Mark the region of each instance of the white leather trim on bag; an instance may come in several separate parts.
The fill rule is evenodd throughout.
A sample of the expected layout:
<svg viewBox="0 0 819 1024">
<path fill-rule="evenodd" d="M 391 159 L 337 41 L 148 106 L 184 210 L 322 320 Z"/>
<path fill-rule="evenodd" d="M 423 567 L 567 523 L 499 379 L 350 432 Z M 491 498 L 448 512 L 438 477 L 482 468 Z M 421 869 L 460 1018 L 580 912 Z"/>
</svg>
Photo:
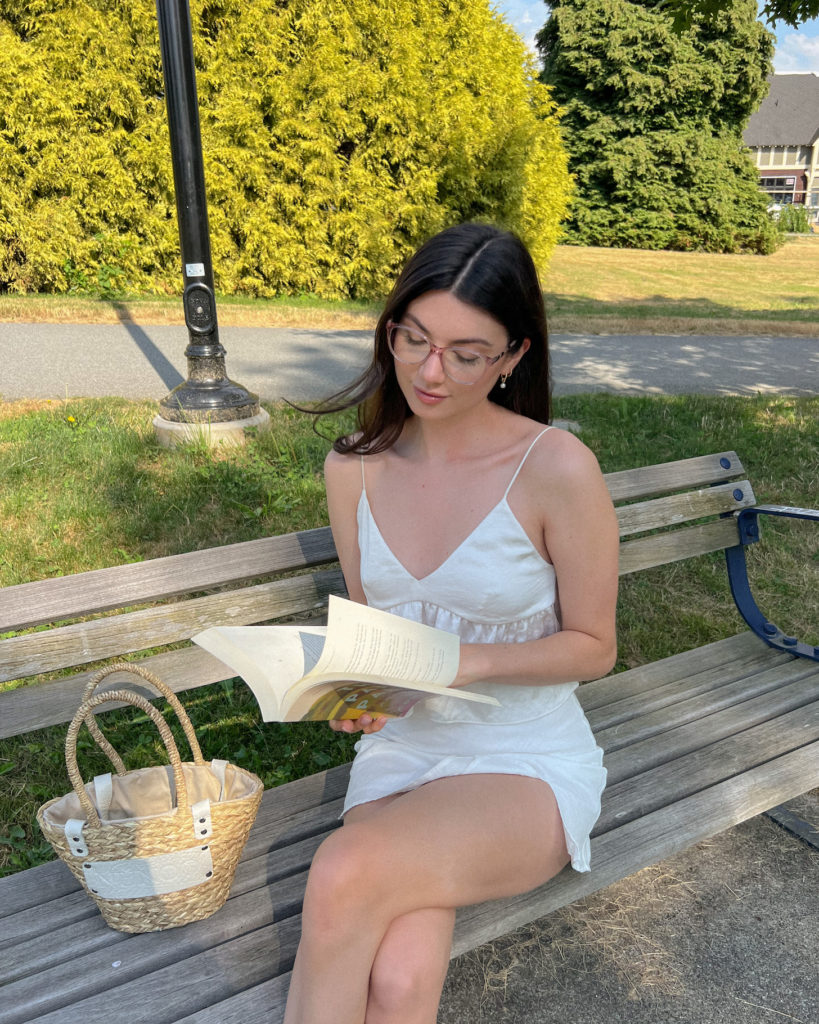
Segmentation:
<svg viewBox="0 0 819 1024">
<path fill-rule="evenodd" d="M 112 777 L 111 772 L 94 777 L 94 787 L 97 811 L 101 819 L 106 819 L 108 818 L 113 796 L 113 792 Z"/>
<path fill-rule="evenodd" d="M 87 823 L 84 819 L 69 819 L 65 824 L 65 834 L 70 848 L 73 855 L 79 858 L 88 856 L 88 850 L 85 839 L 83 835 L 83 830 Z"/>
<path fill-rule="evenodd" d="M 102 899 L 122 899 L 141 898 L 181 891 L 207 882 L 213 877 L 213 864 L 209 846 L 205 845 L 146 858 L 133 858 L 114 861 L 89 862 L 83 865 L 85 880 L 90 891 Z"/>
<path fill-rule="evenodd" d="M 197 838 L 204 839 L 210 837 L 213 830 L 211 816 L 211 807 L 210 800 L 206 798 L 191 805 L 194 831 Z"/>
</svg>

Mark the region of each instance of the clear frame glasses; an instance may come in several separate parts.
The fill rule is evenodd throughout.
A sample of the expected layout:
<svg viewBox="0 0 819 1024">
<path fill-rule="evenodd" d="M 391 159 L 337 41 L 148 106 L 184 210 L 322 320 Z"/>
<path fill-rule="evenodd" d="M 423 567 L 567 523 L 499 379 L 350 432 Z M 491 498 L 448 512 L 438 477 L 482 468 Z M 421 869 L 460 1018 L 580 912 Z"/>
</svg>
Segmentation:
<svg viewBox="0 0 819 1024">
<path fill-rule="evenodd" d="M 387 322 L 387 339 L 390 350 L 397 361 L 407 365 L 420 365 L 434 353 L 440 355 L 444 373 L 454 382 L 467 385 L 473 385 L 481 379 L 487 367 L 495 364 L 507 353 L 505 351 L 495 356 L 487 356 L 472 349 L 468 345 L 436 346 L 419 328 L 405 324 L 397 324 L 392 321 Z"/>
</svg>

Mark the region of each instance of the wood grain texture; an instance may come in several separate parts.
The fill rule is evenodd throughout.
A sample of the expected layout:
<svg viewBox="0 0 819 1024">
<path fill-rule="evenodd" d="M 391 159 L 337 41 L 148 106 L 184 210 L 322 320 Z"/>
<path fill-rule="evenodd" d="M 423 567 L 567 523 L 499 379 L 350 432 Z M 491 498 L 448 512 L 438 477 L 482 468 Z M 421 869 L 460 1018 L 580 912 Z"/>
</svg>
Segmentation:
<svg viewBox="0 0 819 1024">
<path fill-rule="evenodd" d="M 736 521 L 732 518 L 720 520 L 620 542 L 618 575 L 623 575 L 696 556 L 723 550 L 738 543 L 738 529 Z"/>
<path fill-rule="evenodd" d="M 605 480 L 613 501 L 632 501 L 690 488 L 701 488 L 737 479 L 745 475 L 745 471 L 736 452 L 730 451 L 605 474 Z M 728 467 L 722 466 L 722 459 L 729 463 Z"/>
<path fill-rule="evenodd" d="M 36 632 L 0 641 L 0 681 L 16 679 L 186 640 L 196 633 L 214 625 L 240 625 L 260 622 L 325 607 L 329 593 L 343 593 L 343 578 L 339 570 L 326 570 L 217 594 L 59 627 L 46 632 Z"/>
<path fill-rule="evenodd" d="M 101 569 L 79 574 L 17 585 L 0 590 L 0 633 L 46 623 L 61 621 L 112 609 L 145 603 L 335 561 L 336 554 L 329 526 L 316 529 Z"/>
<path fill-rule="evenodd" d="M 621 538 L 633 534 L 676 525 L 698 519 L 732 512 L 755 504 L 755 497 L 748 481 L 741 481 L 718 486 L 687 492 L 621 506 L 616 509 Z"/>
</svg>

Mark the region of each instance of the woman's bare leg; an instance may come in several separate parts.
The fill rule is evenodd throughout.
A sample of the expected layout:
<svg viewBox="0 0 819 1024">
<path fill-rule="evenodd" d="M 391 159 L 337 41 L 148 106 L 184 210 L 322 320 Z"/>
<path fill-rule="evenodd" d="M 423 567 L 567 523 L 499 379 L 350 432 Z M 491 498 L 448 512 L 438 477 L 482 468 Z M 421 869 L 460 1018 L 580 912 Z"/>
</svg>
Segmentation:
<svg viewBox="0 0 819 1024">
<path fill-rule="evenodd" d="M 378 950 L 371 970 L 365 1024 L 389 1024 L 398 1020 L 405 1024 L 434 1024 L 449 963 L 455 917 L 455 909 L 427 908 L 406 914 L 392 922 Z M 402 794 L 398 794 L 353 807 L 345 816 L 345 824 L 366 820 Z"/>
<path fill-rule="evenodd" d="M 569 861 L 561 821 L 552 790 L 543 782 L 516 775 L 466 775 L 436 781 L 383 803 L 371 813 L 362 813 L 322 843 L 311 868 L 303 912 L 303 935 L 293 974 L 285 1024 L 367 1024 L 372 1003 L 372 1024 L 388 1024 L 391 1000 L 395 1005 L 394 1022 L 409 1020 L 396 1011 L 403 980 L 389 996 L 389 965 L 399 962 L 403 951 L 398 940 L 412 934 L 413 955 L 423 953 L 425 922 L 428 927 L 427 939 L 443 945 L 445 920 L 451 936 L 452 911 L 455 907 L 516 894 L 543 884 Z M 437 1005 L 445 970 L 436 971 L 434 996 L 428 991 L 422 1001 Z M 435 1009 L 430 1017 L 418 1017 L 419 1024 L 433 1023 Z M 443 912 L 423 917 L 421 911 Z M 433 958 L 440 967 L 440 954 Z"/>
</svg>

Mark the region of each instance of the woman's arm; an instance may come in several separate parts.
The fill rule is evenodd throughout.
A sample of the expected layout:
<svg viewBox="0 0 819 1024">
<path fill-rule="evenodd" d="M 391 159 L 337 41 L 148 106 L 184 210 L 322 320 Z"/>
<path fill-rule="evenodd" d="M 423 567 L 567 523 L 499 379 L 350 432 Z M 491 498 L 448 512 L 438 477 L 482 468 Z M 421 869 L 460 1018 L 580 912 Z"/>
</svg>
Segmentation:
<svg viewBox="0 0 819 1024">
<path fill-rule="evenodd" d="M 360 580 L 360 554 L 357 536 L 357 508 L 362 489 L 362 480 L 359 457 L 344 455 L 331 451 L 325 461 L 324 468 L 329 520 L 336 548 L 350 599 L 366 605 L 366 600 Z"/>
<path fill-rule="evenodd" d="M 552 444 L 535 447 L 521 474 L 525 502 L 538 508 L 547 552 L 556 572 L 561 631 L 544 638 L 523 643 L 462 645 L 459 672 L 453 685 L 462 686 L 481 681 L 519 685 L 543 685 L 598 678 L 610 670 L 616 659 L 615 615 L 618 575 L 619 529 L 611 500 L 595 456 L 573 435 L 561 432 Z"/>
<path fill-rule="evenodd" d="M 360 578 L 360 551 L 358 543 L 357 510 L 362 488 L 360 459 L 354 456 L 347 456 L 331 451 L 325 461 L 325 482 L 329 518 L 335 544 L 350 599 L 363 604 L 367 604 Z M 362 730 L 366 733 L 378 732 L 389 720 L 383 716 L 375 719 L 365 714 L 355 720 L 334 720 L 329 723 L 332 730 L 353 733 Z"/>
</svg>

